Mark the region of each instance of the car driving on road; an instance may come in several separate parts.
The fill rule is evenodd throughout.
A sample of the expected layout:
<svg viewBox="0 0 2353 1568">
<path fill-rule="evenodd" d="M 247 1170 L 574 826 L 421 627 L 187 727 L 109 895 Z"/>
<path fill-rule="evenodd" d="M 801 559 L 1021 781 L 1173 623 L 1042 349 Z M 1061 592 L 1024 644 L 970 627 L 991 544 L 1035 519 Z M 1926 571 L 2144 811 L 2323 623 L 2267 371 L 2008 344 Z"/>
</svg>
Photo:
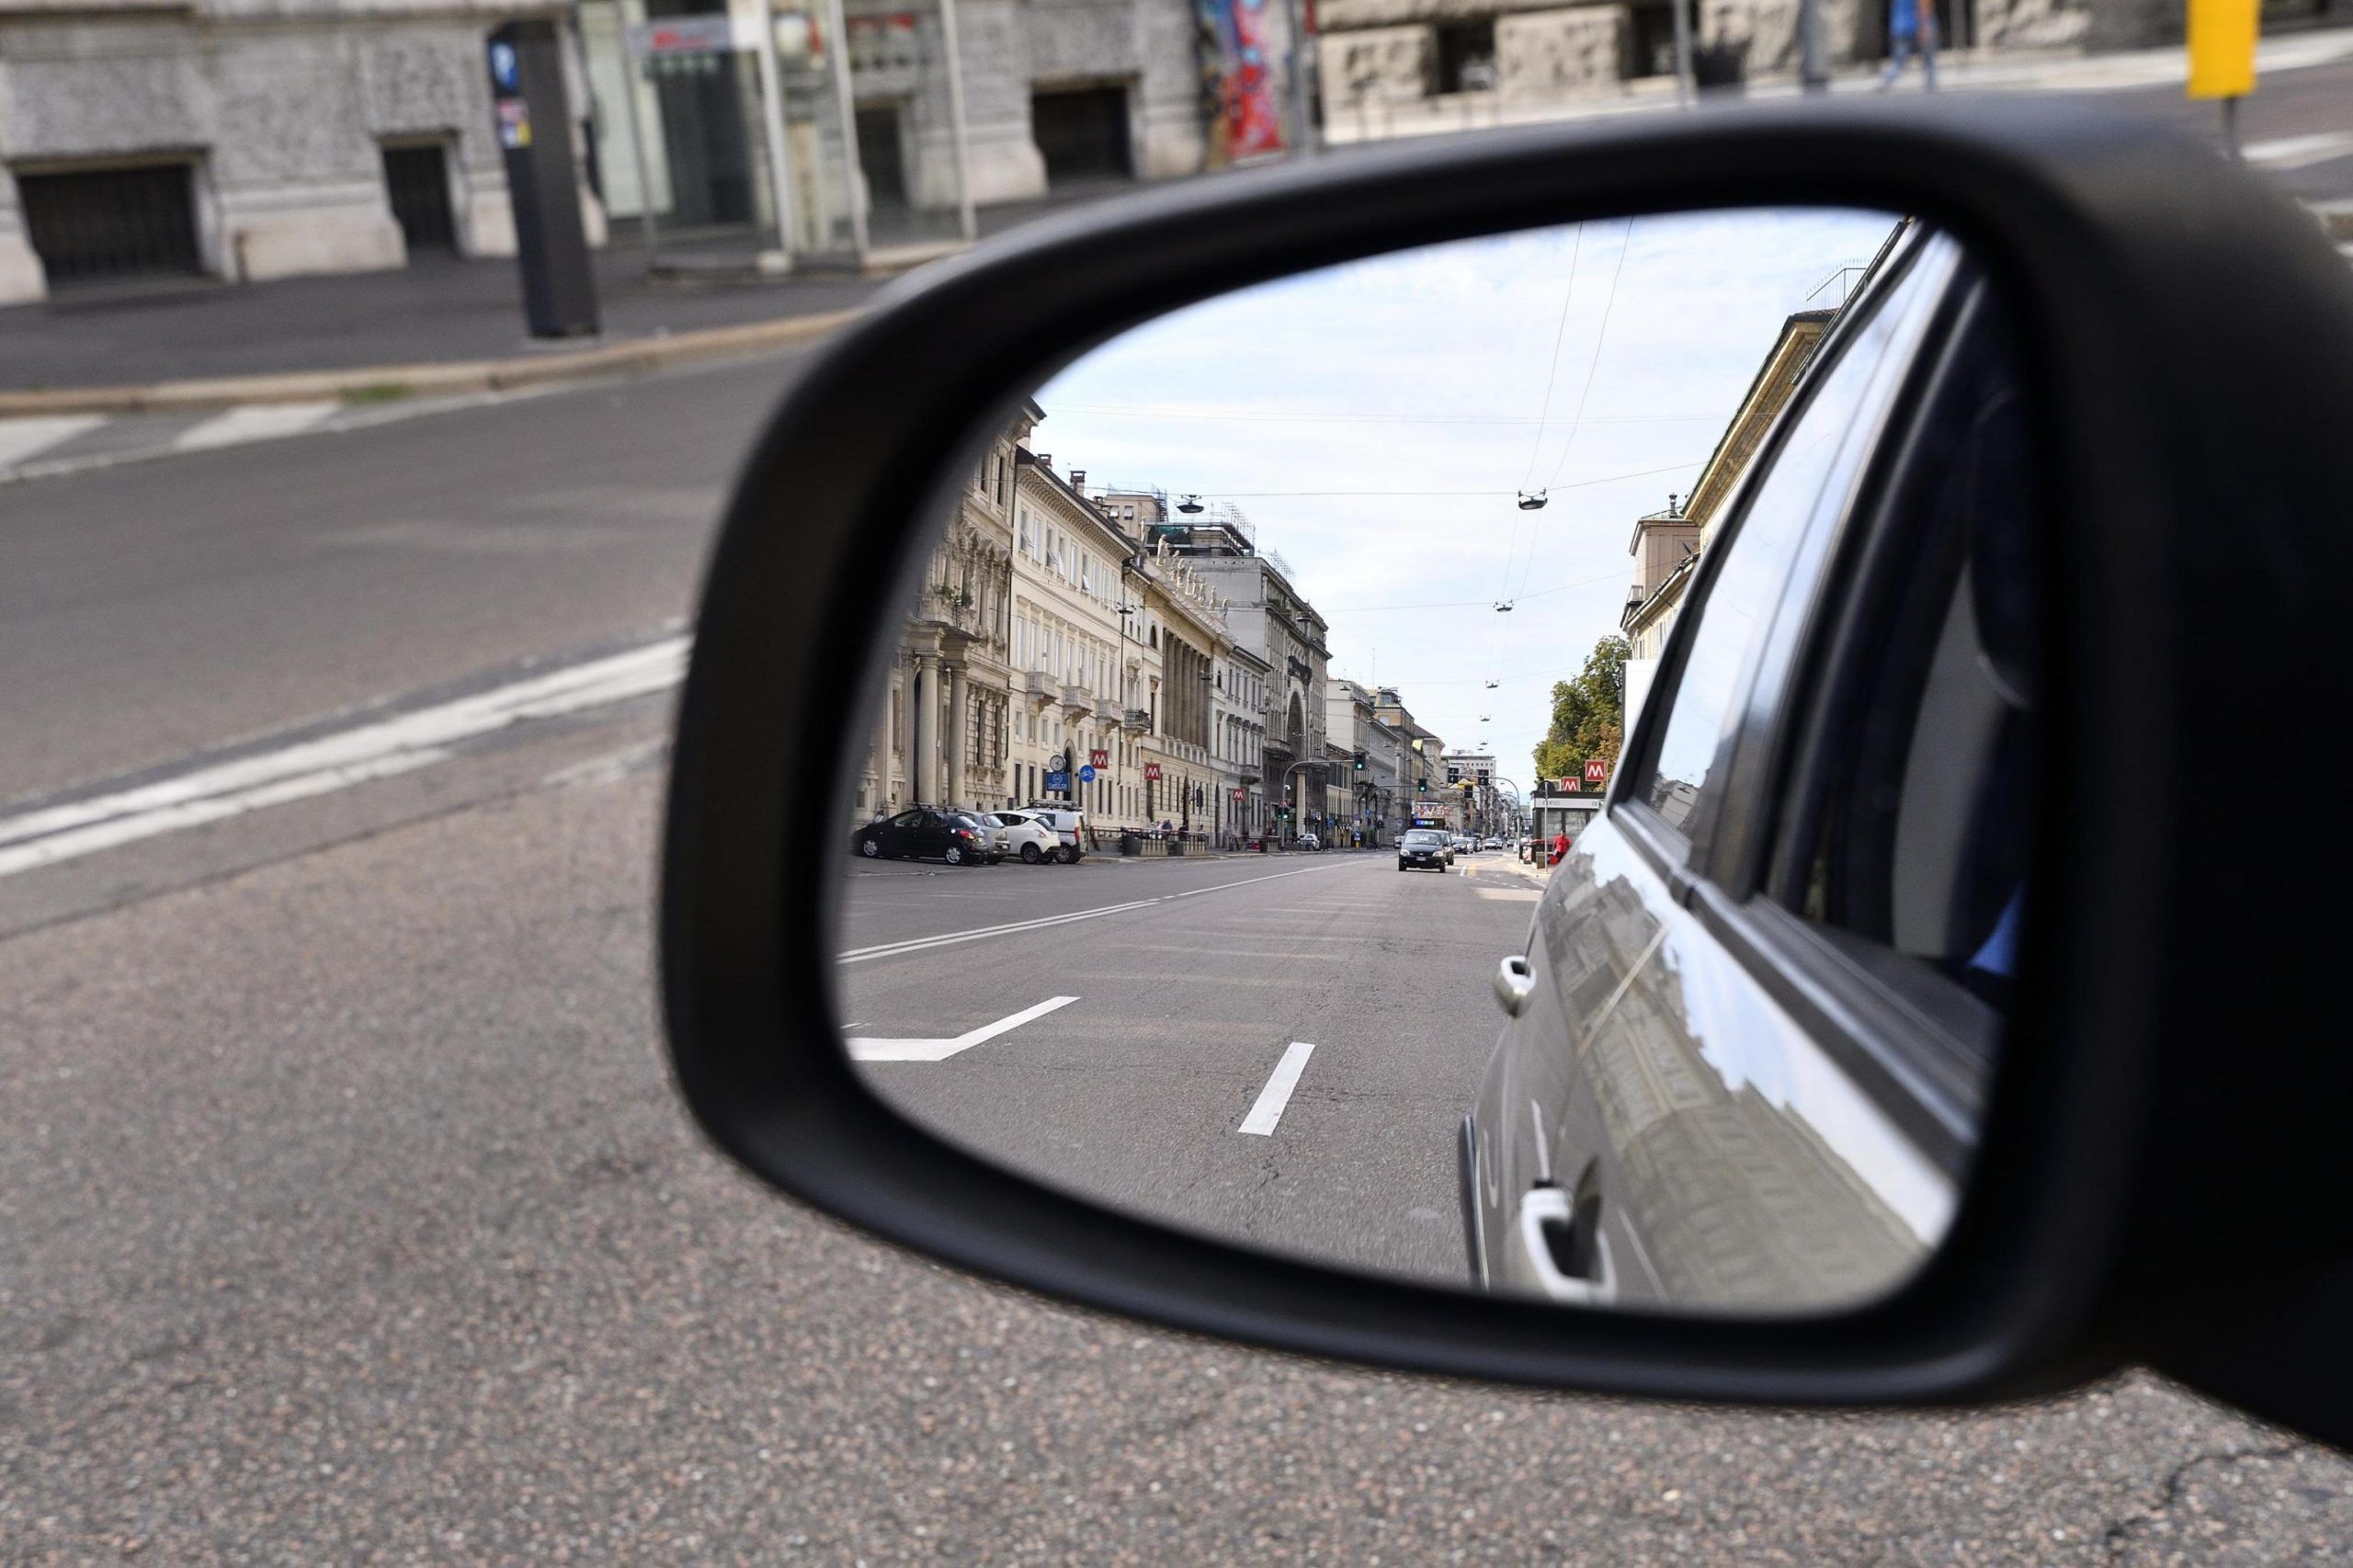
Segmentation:
<svg viewBox="0 0 2353 1568">
<path fill-rule="evenodd" d="M 1444 870 L 1452 863 L 1453 854 L 1445 835 L 1432 829 L 1411 829 L 1398 840 L 1398 870 L 1403 871 L 1418 869 Z"/>
</svg>

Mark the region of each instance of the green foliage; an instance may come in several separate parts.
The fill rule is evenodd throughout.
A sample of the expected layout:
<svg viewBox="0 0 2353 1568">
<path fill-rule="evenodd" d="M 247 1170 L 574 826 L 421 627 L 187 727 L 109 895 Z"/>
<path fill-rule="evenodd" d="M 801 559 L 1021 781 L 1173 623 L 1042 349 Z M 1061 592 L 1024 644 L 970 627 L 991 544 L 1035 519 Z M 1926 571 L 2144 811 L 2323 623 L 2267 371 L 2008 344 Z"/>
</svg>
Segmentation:
<svg viewBox="0 0 2353 1568">
<path fill-rule="evenodd" d="M 1597 756 L 1607 760 L 1613 773 L 1622 740 L 1622 672 L 1631 649 L 1625 638 L 1612 634 L 1597 642 L 1576 677 L 1554 684 L 1552 722 L 1546 737 L 1535 748 L 1533 756 L 1540 781 L 1582 777 L 1585 761 Z"/>
</svg>

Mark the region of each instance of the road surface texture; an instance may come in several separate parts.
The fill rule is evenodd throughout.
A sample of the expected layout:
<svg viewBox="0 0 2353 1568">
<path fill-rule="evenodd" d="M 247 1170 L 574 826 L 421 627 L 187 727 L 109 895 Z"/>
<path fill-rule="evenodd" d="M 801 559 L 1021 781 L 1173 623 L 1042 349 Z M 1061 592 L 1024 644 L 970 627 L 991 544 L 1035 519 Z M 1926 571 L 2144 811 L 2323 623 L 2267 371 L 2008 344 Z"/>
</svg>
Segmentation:
<svg viewBox="0 0 2353 1568">
<path fill-rule="evenodd" d="M 1502 1022 L 1488 988 L 1497 960 L 1522 948 L 1539 892 L 1499 854 L 1462 861 L 1461 874 L 1396 873 L 1393 855 L 1381 852 L 963 869 L 858 863 L 847 869 L 842 1015 L 878 1088 L 892 1103 L 975 1151 L 1085 1195 L 1248 1244 L 1460 1284 L 1467 1256 L 1457 1190 L 1455 1140 Z M 969 1044 L 973 1033 L 1049 1003 L 1053 1010 Z"/>
<path fill-rule="evenodd" d="M 727 1559 L 843 1562 L 2339 1562 L 2353 1533 L 2353 1465 L 2142 1377 L 2033 1408 L 1869 1418 L 1640 1406 L 1375 1375 L 1202 1343 L 1047 1304 L 919 1263 L 768 1196 L 707 1150 L 675 1102 L 659 1049 L 649 932 L 664 724 L 692 586 L 724 483 L 789 361 L 774 359 L 18 484 L 6 492 L 0 653 L 0 1561 Z M 1156 1144 L 1198 1175 L 1193 1216 L 1411 1270 L 1449 1267 L 1450 1172 L 1388 1119 L 1442 1116 L 1461 1096 L 1493 1022 L 1485 970 L 1532 906 L 1476 878 L 1400 877 L 1378 856 L 924 871 L 896 865 L 845 883 L 851 951 L 1270 873 L 1302 873 L 1071 924 L 1058 939 L 964 942 L 841 966 L 861 1038 L 951 1040 L 1056 994 L 1078 998 L 943 1062 L 872 1064 L 941 1122 L 1030 1138 L 1027 1154 L 1073 1179 L 1106 1172 L 1097 1124 L 1130 1107 L 1157 1114 Z M 1245 1193 L 1287 1134 L 1379 1169 L 1398 1193 L 1315 1191 L 1313 1162 Z M 1154 1001 L 1212 994 L 1225 976 L 1240 994 L 1188 1034 L 1209 1071 L 1182 1074 Z M 1269 1135 L 1238 1131 L 1294 1042 L 1313 1045 Z M 1024 1096 L 1089 1128 L 1075 1150 L 1010 1113 Z"/>
</svg>

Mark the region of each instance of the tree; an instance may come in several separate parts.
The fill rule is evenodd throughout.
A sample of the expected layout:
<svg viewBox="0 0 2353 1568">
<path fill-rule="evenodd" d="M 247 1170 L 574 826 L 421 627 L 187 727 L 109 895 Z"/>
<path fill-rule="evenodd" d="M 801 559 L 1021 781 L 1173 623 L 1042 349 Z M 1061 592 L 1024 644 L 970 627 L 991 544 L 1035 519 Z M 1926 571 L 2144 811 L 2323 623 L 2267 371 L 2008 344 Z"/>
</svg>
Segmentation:
<svg viewBox="0 0 2353 1568">
<path fill-rule="evenodd" d="M 1551 729 L 1532 753 L 1539 779 L 1581 778 L 1585 762 L 1599 756 L 1614 770 L 1622 741 L 1623 717 L 1622 701 L 1623 668 L 1631 651 L 1626 638 L 1612 634 L 1598 640 L 1575 678 L 1554 683 Z"/>
</svg>

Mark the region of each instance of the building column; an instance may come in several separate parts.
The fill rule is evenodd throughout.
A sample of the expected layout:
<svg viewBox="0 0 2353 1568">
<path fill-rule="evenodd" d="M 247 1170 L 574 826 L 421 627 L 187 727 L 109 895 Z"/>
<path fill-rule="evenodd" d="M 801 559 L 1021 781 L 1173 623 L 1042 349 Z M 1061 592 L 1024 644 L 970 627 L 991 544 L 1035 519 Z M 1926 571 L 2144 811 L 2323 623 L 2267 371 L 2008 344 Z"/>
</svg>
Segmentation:
<svg viewBox="0 0 2353 1568">
<path fill-rule="evenodd" d="M 915 732 L 915 756 L 910 792 L 912 803 L 941 803 L 938 796 L 939 770 L 938 654 L 926 651 L 915 654 L 915 669 L 909 686 L 914 704 Z"/>
<path fill-rule="evenodd" d="M 890 785 L 894 742 L 894 727 L 892 723 L 892 678 L 886 675 L 872 744 L 871 770 L 875 780 L 871 797 L 873 810 L 887 811 L 891 801 Z"/>
<path fill-rule="evenodd" d="M 967 707 L 968 697 L 967 672 L 961 663 L 949 666 L 949 682 L 947 791 L 949 803 L 961 807 L 965 805 L 966 758 L 970 746 L 970 723 Z"/>
</svg>

